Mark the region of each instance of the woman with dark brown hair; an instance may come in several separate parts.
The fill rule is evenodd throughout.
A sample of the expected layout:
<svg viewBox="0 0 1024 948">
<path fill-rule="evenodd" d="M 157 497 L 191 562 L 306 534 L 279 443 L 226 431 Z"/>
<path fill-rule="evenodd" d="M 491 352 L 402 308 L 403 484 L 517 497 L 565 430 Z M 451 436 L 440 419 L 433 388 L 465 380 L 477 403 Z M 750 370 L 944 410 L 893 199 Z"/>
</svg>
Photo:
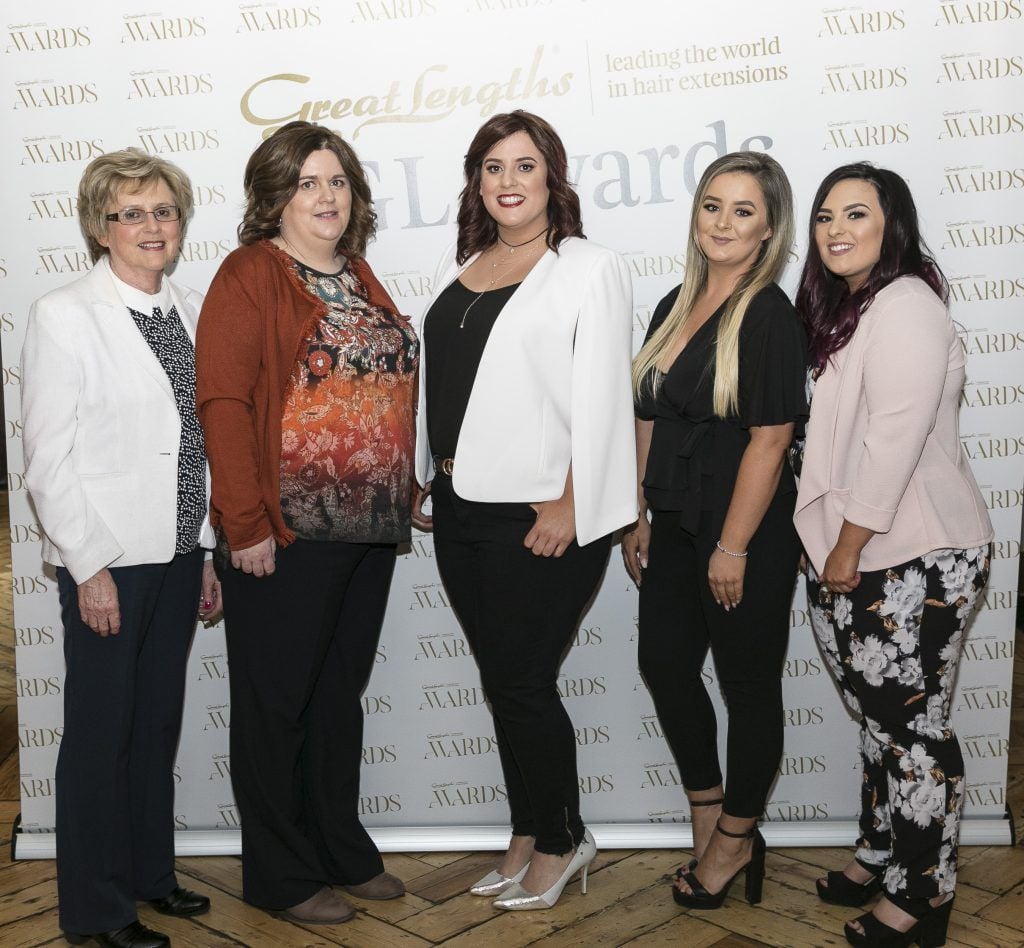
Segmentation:
<svg viewBox="0 0 1024 948">
<path fill-rule="evenodd" d="M 291 122 L 258 146 L 244 172 L 247 207 L 239 232 L 241 247 L 228 256 L 215 277 L 202 311 L 197 338 L 198 407 L 212 472 L 212 518 L 219 531 L 223 582 L 232 603 L 224 610 L 231 675 L 231 749 L 233 785 L 242 823 L 244 899 L 303 923 L 335 923 L 352 918 L 355 909 L 330 888 L 335 883 L 360 898 L 385 899 L 403 895 L 402 881 L 384 872 L 379 852 L 357 818 L 363 718 L 360 697 L 372 668 L 399 542 L 409 539 L 414 434 L 413 391 L 418 359 L 418 339 L 363 259 L 376 225 L 368 186 L 354 151 L 335 133 L 307 122 Z"/>
<path fill-rule="evenodd" d="M 475 656 L 490 704 L 511 813 L 512 839 L 500 865 L 471 888 L 472 894 L 497 898 L 495 907 L 517 910 L 553 907 L 569 878 L 582 869 L 583 883 L 597 849 L 580 816 L 574 732 L 556 689 L 559 665 L 607 562 L 611 532 L 636 518 L 630 361 L 632 302 L 628 269 L 618 254 L 583 240 L 578 198 L 568 182 L 566 151 L 551 125 L 536 116 L 518 111 L 491 117 L 476 134 L 465 159 L 457 249 L 426 316 L 418 418 L 417 477 L 432 493 L 432 521 L 416 513 L 417 525 L 434 528 L 438 569 Z"/>
<path fill-rule="evenodd" d="M 848 707 L 860 718 L 861 810 L 855 856 L 845 868 L 816 881 L 819 898 L 834 905 L 861 906 L 882 891 L 872 910 L 847 922 L 843 932 L 849 944 L 871 946 L 944 946 L 957 883 L 959 830 L 966 789 L 964 757 L 951 720 L 951 699 L 968 621 L 988 581 L 993 525 L 961 444 L 957 414 L 965 379 L 965 355 L 948 310 L 949 285 L 922 239 L 916 206 L 907 183 L 898 173 L 861 161 L 834 169 L 821 182 L 811 205 L 808 250 L 796 301 L 810 340 L 813 395 L 794 521 L 806 551 L 807 608 L 815 637 Z"/>
</svg>

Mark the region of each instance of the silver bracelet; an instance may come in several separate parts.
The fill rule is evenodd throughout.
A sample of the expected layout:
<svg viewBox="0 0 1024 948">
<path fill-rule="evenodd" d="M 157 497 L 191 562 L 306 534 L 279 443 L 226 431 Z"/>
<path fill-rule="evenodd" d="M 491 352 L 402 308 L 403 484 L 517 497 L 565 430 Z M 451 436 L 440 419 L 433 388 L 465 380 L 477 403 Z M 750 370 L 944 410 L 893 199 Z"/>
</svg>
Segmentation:
<svg viewBox="0 0 1024 948">
<path fill-rule="evenodd" d="M 732 557 L 741 558 L 747 557 L 749 551 L 741 553 L 733 552 L 723 547 L 720 541 L 716 541 L 715 547 L 716 545 L 717 550 Z"/>
</svg>

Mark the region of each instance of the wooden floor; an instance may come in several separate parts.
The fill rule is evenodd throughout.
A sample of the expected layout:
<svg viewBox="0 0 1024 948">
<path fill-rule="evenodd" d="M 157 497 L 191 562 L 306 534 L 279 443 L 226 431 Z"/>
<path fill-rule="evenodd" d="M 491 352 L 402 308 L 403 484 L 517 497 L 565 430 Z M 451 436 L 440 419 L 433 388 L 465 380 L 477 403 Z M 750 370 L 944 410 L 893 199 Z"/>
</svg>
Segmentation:
<svg viewBox="0 0 1024 948">
<path fill-rule="evenodd" d="M 548 948 L 631 945 L 736 948 L 743 946 L 827 946 L 844 944 L 842 923 L 853 911 L 823 904 L 814 896 L 814 881 L 824 867 L 841 867 L 849 853 L 836 849 L 783 849 L 769 853 L 763 904 L 755 908 L 734 897 L 719 912 L 680 912 L 670 898 L 668 876 L 682 859 L 675 851 L 608 851 L 600 854 L 591 873 L 588 895 L 582 896 L 575 882 L 554 909 L 546 912 L 504 914 L 492 909 L 488 901 L 464 894 L 467 886 L 492 867 L 493 854 L 386 854 L 386 868 L 405 879 L 409 894 L 397 902 L 359 903 L 357 918 L 345 925 L 307 928 L 277 920 L 239 900 L 240 866 L 236 857 L 209 857 L 178 860 L 179 881 L 211 897 L 212 912 L 194 920 L 168 920 L 141 907 L 140 919 L 169 934 L 176 946 L 423 946 L 440 945 L 509 948 L 539 943 Z M 9 548 L 0 553 L 0 945 L 10 948 L 64 943 L 57 924 L 55 868 L 52 861 L 10 861 L 10 826 L 19 811 L 19 776 L 13 660 Z M 1024 945 L 1024 847 L 963 848 L 956 905 L 948 944 L 998 948 Z M 1020 836 L 1024 821 L 1024 660 L 1018 646 L 1010 759 L 1010 797 Z M 0 494 L 3 510 L 0 536 L 8 536 L 5 496 Z"/>
</svg>

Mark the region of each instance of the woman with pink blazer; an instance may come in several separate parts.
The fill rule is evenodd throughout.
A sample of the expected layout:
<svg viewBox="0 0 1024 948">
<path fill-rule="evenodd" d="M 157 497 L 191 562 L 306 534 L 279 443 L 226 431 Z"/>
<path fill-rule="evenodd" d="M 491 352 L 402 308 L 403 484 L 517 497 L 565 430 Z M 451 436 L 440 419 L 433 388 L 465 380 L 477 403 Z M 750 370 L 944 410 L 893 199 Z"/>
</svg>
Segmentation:
<svg viewBox="0 0 1024 948">
<path fill-rule="evenodd" d="M 862 811 L 855 860 L 817 883 L 822 900 L 856 907 L 884 889 L 874 911 L 846 924 L 846 940 L 856 945 L 943 945 L 956 881 L 958 827 L 964 796 L 964 761 L 950 721 L 950 699 L 966 622 L 988 577 L 992 527 L 959 441 L 957 408 L 965 377 L 965 357 L 946 307 L 947 285 L 936 263 L 924 252 L 910 190 L 898 174 L 863 163 L 839 167 L 824 179 L 813 201 L 808 254 L 796 302 L 810 340 L 812 401 L 794 521 L 806 550 L 809 611 L 815 635 L 848 705 L 862 717 Z"/>
</svg>

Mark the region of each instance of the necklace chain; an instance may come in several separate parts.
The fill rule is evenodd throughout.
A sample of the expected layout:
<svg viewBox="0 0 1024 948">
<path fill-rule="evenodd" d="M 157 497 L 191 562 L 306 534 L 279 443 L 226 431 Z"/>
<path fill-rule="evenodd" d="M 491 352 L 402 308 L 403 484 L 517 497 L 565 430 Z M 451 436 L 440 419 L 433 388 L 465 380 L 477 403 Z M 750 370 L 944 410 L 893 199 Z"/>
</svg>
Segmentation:
<svg viewBox="0 0 1024 948">
<path fill-rule="evenodd" d="M 527 240 L 517 244 L 512 244 L 507 241 L 501 236 L 500 231 L 498 233 L 498 240 L 504 245 L 509 248 L 510 255 L 514 253 L 516 249 L 518 249 L 531 243 L 548 232 L 549 228 L 547 225 L 545 228 L 533 237 Z"/>
<path fill-rule="evenodd" d="M 509 249 L 508 254 L 503 257 L 495 256 L 491 264 L 491 278 L 484 290 L 480 291 L 468 305 L 464 311 L 459 324 L 460 329 L 464 328 L 467 315 L 480 299 L 493 288 L 500 276 L 504 275 L 512 261 L 515 250 L 532 243 L 548 232 L 548 227 L 528 240 L 518 244 L 510 244 L 498 234 L 498 241 Z M 500 271 L 497 269 L 500 258 L 504 263 Z"/>
</svg>

